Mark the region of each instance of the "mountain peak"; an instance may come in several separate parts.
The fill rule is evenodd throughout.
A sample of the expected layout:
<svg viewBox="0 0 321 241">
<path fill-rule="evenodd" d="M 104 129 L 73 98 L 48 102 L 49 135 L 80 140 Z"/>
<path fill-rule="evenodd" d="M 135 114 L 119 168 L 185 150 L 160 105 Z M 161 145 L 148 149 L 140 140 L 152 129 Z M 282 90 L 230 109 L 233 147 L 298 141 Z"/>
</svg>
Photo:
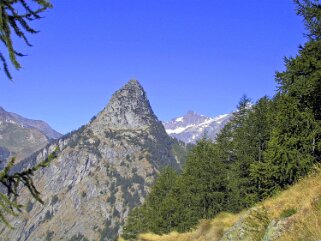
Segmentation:
<svg viewBox="0 0 321 241">
<path fill-rule="evenodd" d="M 164 124 L 166 131 L 170 136 L 178 139 L 187 143 L 195 143 L 199 139 L 203 137 L 204 133 L 207 133 L 208 137 L 214 140 L 220 131 L 229 120 L 231 116 L 230 114 L 227 114 L 214 117 L 209 117 L 199 114 L 194 111 L 188 111 L 184 116 L 175 118 L 168 122 L 165 122 Z"/>
<path fill-rule="evenodd" d="M 146 129 L 154 124 L 159 122 L 152 109 L 148 100 L 145 92 L 143 88 L 137 80 L 131 80 L 126 84 L 113 94 L 108 105 L 103 109 L 95 120 L 91 125 L 92 129 L 96 131 L 100 132 L 105 129 L 124 130 L 128 130 Z"/>
<path fill-rule="evenodd" d="M 135 86 L 140 88 L 143 89 L 141 85 L 138 80 L 132 79 L 131 81 L 130 79 L 124 87 L 127 86 Z"/>
<path fill-rule="evenodd" d="M 187 111 L 187 113 L 183 116 L 186 117 L 203 117 L 203 115 L 201 115 L 194 111 L 191 110 Z"/>
</svg>

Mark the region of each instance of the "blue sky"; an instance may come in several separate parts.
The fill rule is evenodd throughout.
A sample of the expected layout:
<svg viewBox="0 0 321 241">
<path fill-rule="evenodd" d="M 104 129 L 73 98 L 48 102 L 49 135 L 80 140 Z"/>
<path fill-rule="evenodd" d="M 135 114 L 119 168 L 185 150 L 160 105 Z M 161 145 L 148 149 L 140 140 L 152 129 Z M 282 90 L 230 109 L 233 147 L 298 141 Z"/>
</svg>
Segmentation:
<svg viewBox="0 0 321 241">
<path fill-rule="evenodd" d="M 13 71 L 14 82 L 5 79 L 2 72 L 0 76 L 0 106 L 29 118 L 46 120 L 53 128 L 63 133 L 76 129 L 86 123 L 104 107 L 113 93 L 131 79 L 138 79 L 145 89 L 155 113 L 162 120 L 168 120 L 191 110 L 210 116 L 227 113 L 234 109 L 240 97 L 245 93 L 254 100 L 266 95 L 272 96 L 276 88 L 274 80 L 275 70 L 283 70 L 283 56 L 295 56 L 299 45 L 304 43 L 302 19 L 295 14 L 295 6 L 291 0 L 231 0 L 227 1 L 207 0 L 95 0 L 88 1 L 53 0 L 54 8 L 45 14 L 45 18 L 32 25 L 42 32 L 28 37 L 34 46 L 28 49 L 17 39 L 15 43 L 19 50 L 29 55 L 21 59 L 23 67 L 19 72 Z"/>
</svg>

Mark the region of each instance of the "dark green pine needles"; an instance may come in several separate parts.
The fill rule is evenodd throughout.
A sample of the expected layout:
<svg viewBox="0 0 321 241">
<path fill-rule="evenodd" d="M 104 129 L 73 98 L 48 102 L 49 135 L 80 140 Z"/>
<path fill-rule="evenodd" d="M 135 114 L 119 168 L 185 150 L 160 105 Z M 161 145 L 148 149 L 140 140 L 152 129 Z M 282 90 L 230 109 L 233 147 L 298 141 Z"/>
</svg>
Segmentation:
<svg viewBox="0 0 321 241">
<path fill-rule="evenodd" d="M 36 171 L 40 169 L 48 166 L 52 160 L 56 158 L 59 150 L 57 147 L 56 150 L 49 155 L 46 159 L 35 166 L 31 168 L 18 172 L 11 174 L 10 171 L 15 163 L 15 158 L 12 158 L 8 165 L 0 173 L 0 183 L 2 189 L 0 192 L 0 221 L 11 227 L 9 222 L 7 220 L 7 215 L 17 216 L 18 212 L 21 212 L 22 205 L 18 203 L 17 199 L 19 195 L 19 189 L 23 186 L 27 188 L 35 200 L 41 203 L 43 203 L 40 197 L 40 194 L 36 188 L 32 179 L 32 177 Z"/>
<path fill-rule="evenodd" d="M 14 35 L 20 38 L 24 41 L 27 46 L 31 46 L 26 35 L 27 33 L 34 34 L 38 32 L 30 26 L 30 22 L 37 19 L 42 18 L 39 14 L 53 6 L 46 0 L 37 0 L 31 1 L 19 0 L 0 0 L 0 39 L 3 45 L 7 51 L 0 50 L 0 57 L 2 64 L 2 69 L 10 80 L 12 80 L 12 76 L 9 70 L 7 58 L 8 55 L 10 61 L 15 69 L 19 70 L 21 66 L 17 58 L 17 57 L 25 56 L 14 48 L 12 39 Z"/>
</svg>

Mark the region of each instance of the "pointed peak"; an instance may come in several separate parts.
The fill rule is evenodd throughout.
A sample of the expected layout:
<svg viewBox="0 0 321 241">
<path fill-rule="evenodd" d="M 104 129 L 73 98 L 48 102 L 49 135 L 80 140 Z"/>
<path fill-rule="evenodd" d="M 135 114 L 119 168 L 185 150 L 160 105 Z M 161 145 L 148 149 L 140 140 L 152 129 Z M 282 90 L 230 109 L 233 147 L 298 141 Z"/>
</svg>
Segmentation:
<svg viewBox="0 0 321 241">
<path fill-rule="evenodd" d="M 188 111 L 187 112 L 185 115 L 187 117 L 193 116 L 198 117 L 202 117 L 204 116 L 194 111 L 190 110 Z"/>
<path fill-rule="evenodd" d="M 99 115 L 92 124 L 93 128 L 95 128 L 95 125 L 109 129 L 122 130 L 130 130 L 145 129 L 153 125 L 159 121 L 153 112 L 144 90 L 137 80 L 130 80 L 120 89 L 113 94 L 111 100 L 105 108 Z"/>
<path fill-rule="evenodd" d="M 132 79 L 134 80 L 129 80 L 122 88 L 117 91 L 118 92 L 124 89 L 134 89 L 144 91 L 143 87 L 142 86 L 138 81 L 139 80 L 136 80 Z"/>
<path fill-rule="evenodd" d="M 128 81 L 126 85 L 132 85 L 141 87 L 141 85 L 138 80 L 134 79 L 132 79 Z"/>
<path fill-rule="evenodd" d="M 136 97 L 138 95 L 145 95 L 145 92 L 143 88 L 140 83 L 136 80 L 129 80 L 125 85 L 113 94 L 113 98 L 116 95 L 123 95 L 127 96 L 131 98 L 134 93 L 136 93 Z"/>
<path fill-rule="evenodd" d="M 190 115 L 197 114 L 195 111 L 189 110 L 188 110 L 186 114 L 186 115 Z"/>
</svg>

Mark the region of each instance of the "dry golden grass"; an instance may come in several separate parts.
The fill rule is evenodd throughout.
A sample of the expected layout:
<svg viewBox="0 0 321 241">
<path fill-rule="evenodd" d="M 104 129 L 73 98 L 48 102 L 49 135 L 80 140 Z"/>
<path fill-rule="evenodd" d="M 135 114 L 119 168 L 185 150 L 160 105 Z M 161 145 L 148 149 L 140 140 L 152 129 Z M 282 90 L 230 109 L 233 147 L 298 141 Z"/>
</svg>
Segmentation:
<svg viewBox="0 0 321 241">
<path fill-rule="evenodd" d="M 211 220 L 202 220 L 199 225 L 198 228 L 190 232 L 184 233 L 171 232 L 170 234 L 162 235 L 157 235 L 149 233 L 139 235 L 138 240 L 143 241 L 201 241 L 214 241 L 218 240 L 227 229 L 233 225 L 238 218 L 238 215 L 223 212 L 219 214 L 215 219 Z"/>
<path fill-rule="evenodd" d="M 269 220 L 286 220 L 284 227 L 284 234 L 276 240 L 282 241 L 310 241 L 321 240 L 321 168 L 316 168 L 314 172 L 293 186 L 275 196 L 257 204 L 257 207 L 263 207 L 267 212 Z M 222 213 L 212 220 L 203 220 L 195 230 L 185 233 L 179 233 L 175 232 L 165 235 L 159 235 L 148 233 L 139 235 L 138 240 L 141 241 L 216 241 L 220 239 L 225 231 L 236 223 L 246 212 L 242 212 L 238 214 Z M 288 218 L 284 219 L 285 213 L 290 213 Z M 123 239 L 119 239 L 119 241 L 123 241 Z"/>
</svg>

